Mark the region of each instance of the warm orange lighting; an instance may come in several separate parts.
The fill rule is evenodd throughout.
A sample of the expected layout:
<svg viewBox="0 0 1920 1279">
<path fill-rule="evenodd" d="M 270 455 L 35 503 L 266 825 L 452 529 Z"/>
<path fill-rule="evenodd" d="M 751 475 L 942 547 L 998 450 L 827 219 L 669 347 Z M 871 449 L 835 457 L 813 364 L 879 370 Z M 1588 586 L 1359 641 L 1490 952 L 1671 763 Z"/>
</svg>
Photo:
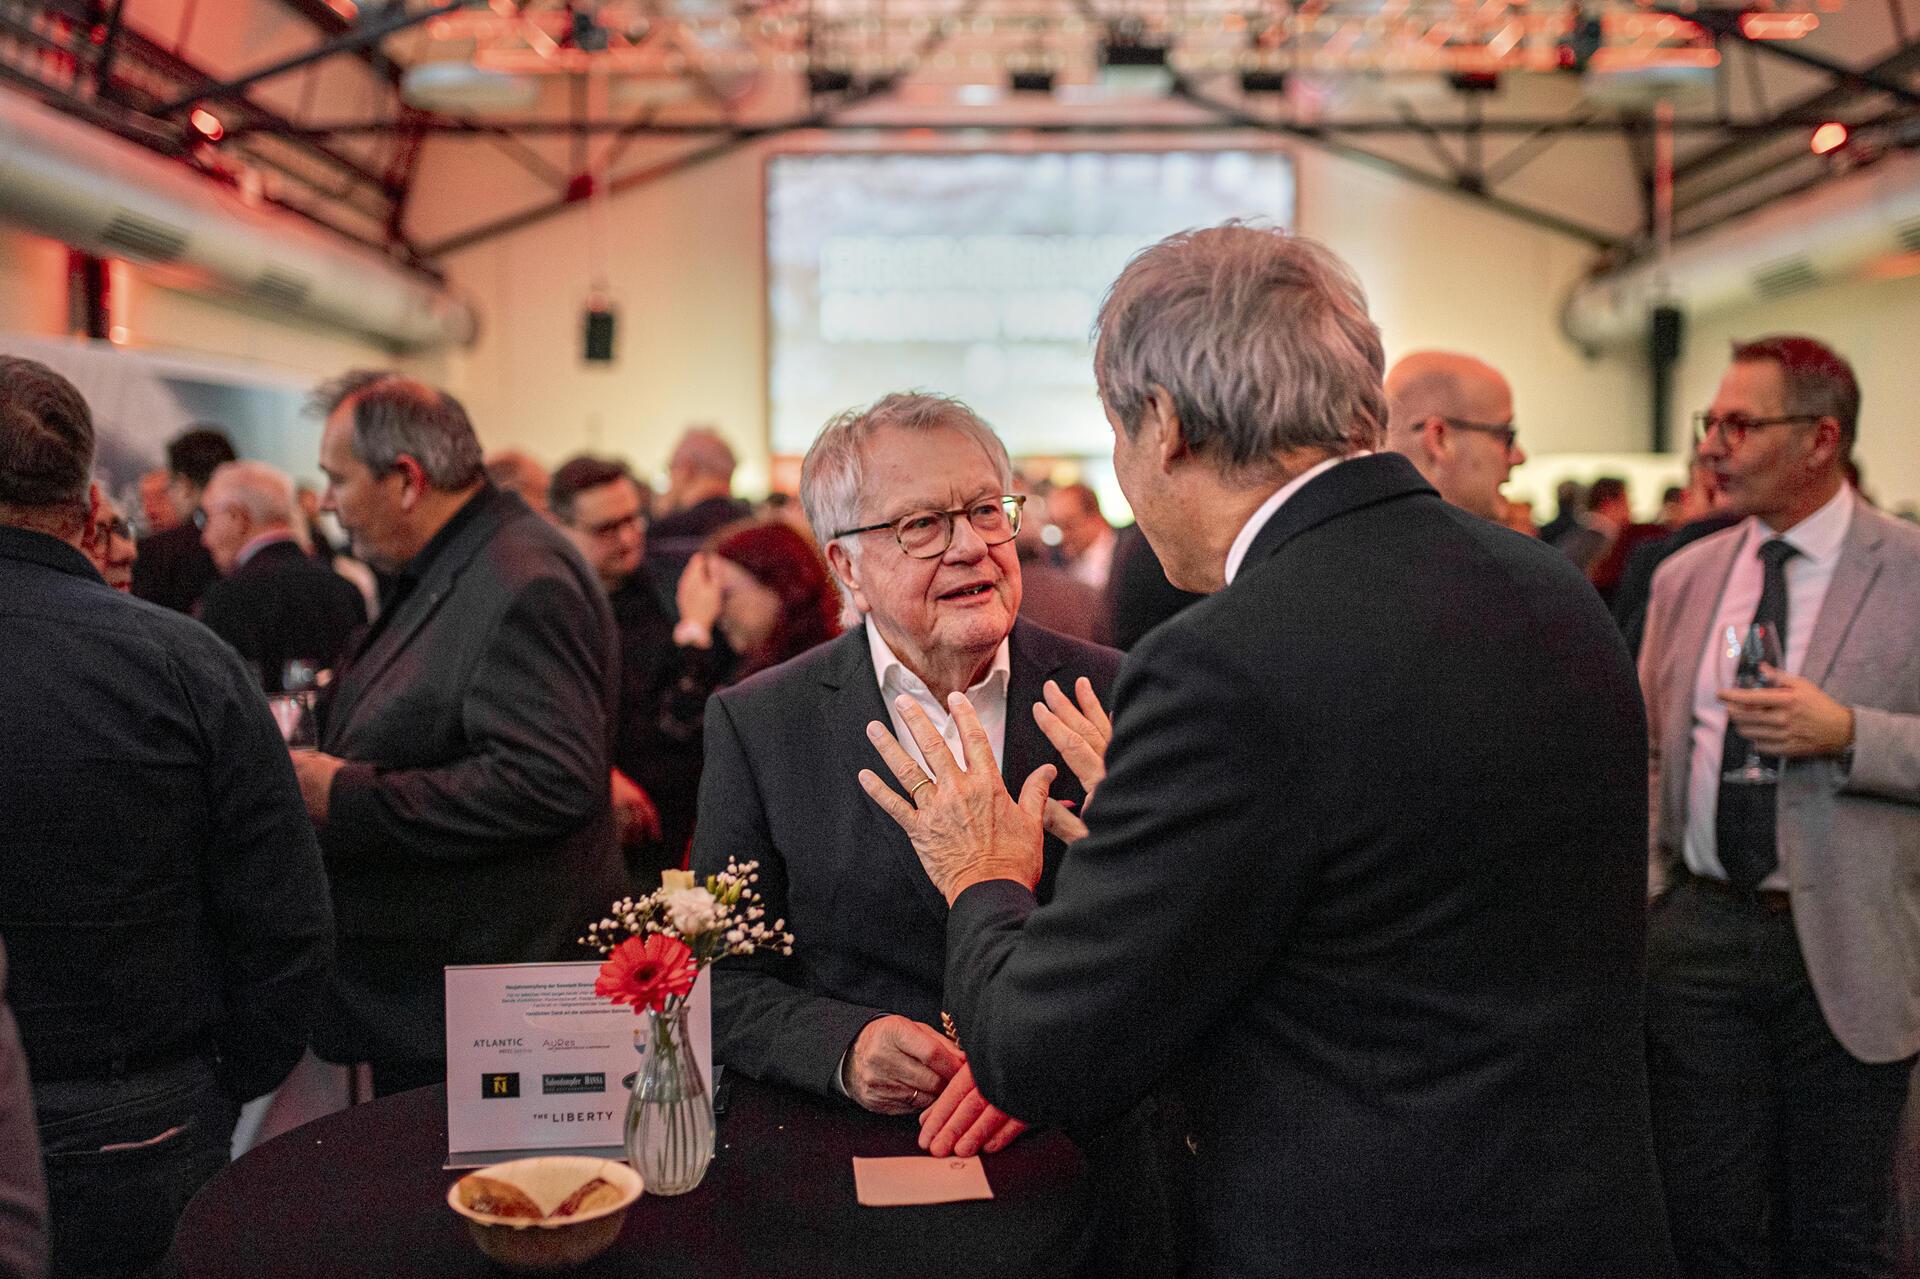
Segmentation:
<svg viewBox="0 0 1920 1279">
<path fill-rule="evenodd" d="M 221 121 L 213 112 L 203 107 L 196 107 L 189 117 L 192 127 L 209 141 L 218 142 L 224 135 L 224 127 Z"/>
<path fill-rule="evenodd" d="M 358 15 L 358 5 L 355 0 L 327 0 L 328 6 L 341 17 L 349 21 L 354 20 Z"/>
<path fill-rule="evenodd" d="M 1741 32 L 1747 38 L 1753 40 L 1789 40 L 1802 38 L 1810 34 L 1819 24 L 1819 18 L 1811 13 L 1748 12 L 1740 17 Z"/>
<path fill-rule="evenodd" d="M 1828 155 L 1847 145 L 1850 134 L 1846 125 L 1836 122 L 1828 122 L 1818 127 L 1814 132 L 1811 139 L 1811 149 L 1817 155 Z"/>
</svg>

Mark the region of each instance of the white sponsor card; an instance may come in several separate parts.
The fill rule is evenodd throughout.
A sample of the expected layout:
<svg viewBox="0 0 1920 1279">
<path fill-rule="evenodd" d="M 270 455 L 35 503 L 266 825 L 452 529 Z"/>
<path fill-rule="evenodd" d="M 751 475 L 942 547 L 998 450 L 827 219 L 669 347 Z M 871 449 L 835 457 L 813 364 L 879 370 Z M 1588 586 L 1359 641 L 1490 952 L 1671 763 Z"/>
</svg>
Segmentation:
<svg viewBox="0 0 1920 1279">
<path fill-rule="evenodd" d="M 446 1009 L 448 1168 L 471 1168 L 537 1153 L 573 1153 L 623 1159 L 623 1124 L 632 1083 L 648 1049 L 645 1018 L 593 994 L 599 961 L 564 963 L 451 966 L 444 968 Z M 712 1087 L 710 986 L 704 972 L 689 997 L 688 1030 L 703 1079 Z"/>
</svg>

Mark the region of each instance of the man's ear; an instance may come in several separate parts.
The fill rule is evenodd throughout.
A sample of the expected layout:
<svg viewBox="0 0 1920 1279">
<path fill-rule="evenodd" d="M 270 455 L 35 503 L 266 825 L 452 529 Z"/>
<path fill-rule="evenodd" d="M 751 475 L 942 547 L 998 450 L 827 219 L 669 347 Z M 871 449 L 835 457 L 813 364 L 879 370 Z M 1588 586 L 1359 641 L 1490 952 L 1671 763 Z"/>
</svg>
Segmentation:
<svg viewBox="0 0 1920 1279">
<path fill-rule="evenodd" d="M 1838 420 L 1831 416 L 1823 416 L 1816 422 L 1813 437 L 1813 445 L 1808 458 L 1810 470 L 1823 471 L 1835 458 L 1844 456 L 1845 448 L 1843 433 Z"/>
<path fill-rule="evenodd" d="M 393 470 L 401 476 L 403 483 L 401 498 L 402 509 L 411 512 L 425 495 L 428 484 L 423 468 L 415 457 L 402 453 L 393 464 Z"/>
<path fill-rule="evenodd" d="M 98 483 L 92 481 L 89 486 L 82 536 L 83 545 L 92 545 L 98 535 L 100 526 L 100 514 L 104 499 Z"/>
<path fill-rule="evenodd" d="M 857 608 L 863 613 L 868 612 L 868 606 L 859 582 L 855 557 L 849 552 L 840 539 L 833 539 L 827 543 L 826 554 L 829 566 L 836 578 L 845 589 Z"/>
<path fill-rule="evenodd" d="M 1141 431 L 1150 432 L 1150 441 L 1158 457 L 1161 471 L 1169 474 L 1178 462 L 1192 455 L 1193 450 L 1186 438 L 1178 410 L 1169 392 L 1162 386 L 1154 383 L 1142 411 Z"/>
</svg>

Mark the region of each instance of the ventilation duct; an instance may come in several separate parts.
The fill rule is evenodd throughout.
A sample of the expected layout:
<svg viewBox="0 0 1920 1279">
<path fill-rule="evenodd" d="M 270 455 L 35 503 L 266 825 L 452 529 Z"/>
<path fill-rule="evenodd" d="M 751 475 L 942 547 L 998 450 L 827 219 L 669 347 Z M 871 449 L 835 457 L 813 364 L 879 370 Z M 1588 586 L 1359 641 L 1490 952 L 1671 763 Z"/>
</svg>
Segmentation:
<svg viewBox="0 0 1920 1279">
<path fill-rule="evenodd" d="M 167 282 L 218 290 L 270 306 L 284 314 L 353 333 L 401 351 L 420 351 L 473 340 L 475 314 L 445 288 L 271 206 L 250 206 L 235 193 L 168 159 L 12 93 L 0 92 L 0 218 L 95 255 L 165 266 Z"/>
<path fill-rule="evenodd" d="M 1747 304 L 1773 301 L 1813 287 L 1854 278 L 1877 261 L 1920 250 L 1920 153 L 1898 153 L 1797 197 L 1786 199 L 1728 225 L 1687 240 L 1675 248 L 1663 270 L 1650 260 L 1583 282 L 1572 291 L 1563 313 L 1563 329 L 1574 343 L 1593 351 L 1644 344 L 1652 309 L 1663 302 L 1698 316 Z"/>
</svg>

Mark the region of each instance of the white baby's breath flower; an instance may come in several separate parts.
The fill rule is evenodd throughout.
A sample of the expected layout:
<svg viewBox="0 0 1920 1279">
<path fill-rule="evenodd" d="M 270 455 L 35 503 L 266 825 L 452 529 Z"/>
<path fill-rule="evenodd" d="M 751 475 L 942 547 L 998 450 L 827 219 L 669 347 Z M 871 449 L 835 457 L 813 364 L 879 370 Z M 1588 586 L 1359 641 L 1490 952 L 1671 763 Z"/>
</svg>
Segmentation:
<svg viewBox="0 0 1920 1279">
<path fill-rule="evenodd" d="M 721 911 L 711 895 L 702 887 L 678 889 L 665 893 L 662 905 L 673 928 L 684 937 L 700 934 L 714 928 L 721 920 Z"/>
</svg>

